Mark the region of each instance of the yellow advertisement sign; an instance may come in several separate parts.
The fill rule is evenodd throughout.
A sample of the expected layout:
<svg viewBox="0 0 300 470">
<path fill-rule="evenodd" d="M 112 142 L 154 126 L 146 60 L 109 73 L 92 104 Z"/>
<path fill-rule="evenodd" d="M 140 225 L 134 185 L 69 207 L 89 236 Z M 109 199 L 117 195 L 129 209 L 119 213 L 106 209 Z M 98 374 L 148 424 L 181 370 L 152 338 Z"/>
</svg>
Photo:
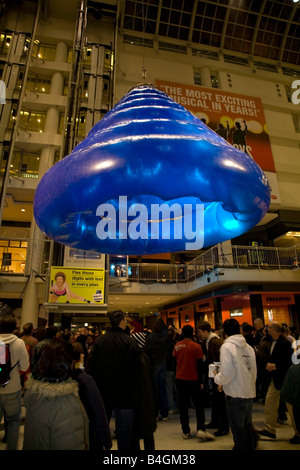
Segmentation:
<svg viewBox="0 0 300 470">
<path fill-rule="evenodd" d="M 60 266 L 60 267 L 51 267 L 51 273 L 49 295 L 49 303 L 67 303 L 104 304 L 104 292 L 105 270 L 103 269 L 77 268 Z"/>
</svg>

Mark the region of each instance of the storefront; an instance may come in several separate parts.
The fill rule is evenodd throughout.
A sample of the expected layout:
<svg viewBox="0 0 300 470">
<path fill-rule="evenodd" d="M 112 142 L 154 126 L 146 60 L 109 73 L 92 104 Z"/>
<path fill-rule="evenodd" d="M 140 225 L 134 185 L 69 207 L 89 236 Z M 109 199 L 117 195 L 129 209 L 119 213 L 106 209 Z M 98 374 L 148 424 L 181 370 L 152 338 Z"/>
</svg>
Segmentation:
<svg viewBox="0 0 300 470">
<path fill-rule="evenodd" d="M 167 324 L 172 324 L 177 328 L 182 328 L 183 325 L 189 324 L 195 328 L 203 321 L 208 321 L 211 325 L 213 329 L 218 328 L 226 319 L 233 318 L 237 319 L 240 324 L 246 322 L 253 325 L 253 320 L 258 316 L 257 311 L 253 309 L 253 297 L 258 298 L 261 306 L 261 316 L 265 324 L 275 321 L 292 325 L 293 321 L 291 309 L 295 304 L 295 297 L 294 293 L 285 292 L 281 293 L 275 292 L 259 293 L 255 292 L 247 293 L 234 293 L 227 295 L 210 297 L 190 303 L 166 309 L 160 312 L 162 317 Z"/>
<path fill-rule="evenodd" d="M 287 325 L 291 325 L 291 306 L 295 304 L 295 298 L 293 293 L 277 293 L 271 292 L 262 294 L 262 299 L 264 315 L 264 320 L 265 324 L 266 324 L 272 321 L 276 321 L 280 323 L 286 323 Z"/>
</svg>

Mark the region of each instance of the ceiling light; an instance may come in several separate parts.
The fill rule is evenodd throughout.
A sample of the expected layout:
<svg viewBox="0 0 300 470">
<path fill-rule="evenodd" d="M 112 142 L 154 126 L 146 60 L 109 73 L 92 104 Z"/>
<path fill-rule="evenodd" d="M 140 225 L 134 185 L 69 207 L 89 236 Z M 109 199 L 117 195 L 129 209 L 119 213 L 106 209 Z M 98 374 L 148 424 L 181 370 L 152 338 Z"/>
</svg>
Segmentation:
<svg viewBox="0 0 300 470">
<path fill-rule="evenodd" d="M 21 211 L 24 212 L 25 212 L 25 209 L 22 208 Z"/>
<path fill-rule="evenodd" d="M 286 234 L 286 236 L 295 237 L 300 237 L 300 232 L 298 231 L 288 231 Z"/>
</svg>

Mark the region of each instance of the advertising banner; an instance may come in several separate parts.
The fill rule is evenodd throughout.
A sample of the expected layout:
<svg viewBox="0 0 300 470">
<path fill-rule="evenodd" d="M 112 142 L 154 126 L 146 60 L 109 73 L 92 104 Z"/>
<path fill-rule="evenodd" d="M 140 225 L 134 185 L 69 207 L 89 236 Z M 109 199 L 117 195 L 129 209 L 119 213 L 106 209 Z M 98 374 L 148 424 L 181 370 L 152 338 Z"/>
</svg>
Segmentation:
<svg viewBox="0 0 300 470">
<path fill-rule="evenodd" d="M 209 127 L 223 137 L 227 142 L 251 156 L 262 169 L 267 172 L 275 172 L 275 168 L 261 99 L 228 92 L 223 90 L 156 80 L 155 85 L 169 96 L 176 102 L 191 112 L 205 123 Z"/>
<path fill-rule="evenodd" d="M 212 88 L 207 88 L 194 85 L 188 85 L 160 80 L 156 80 L 155 85 L 169 96 L 176 102 L 180 104 L 200 119 L 209 127 L 223 137 L 227 142 L 246 153 L 253 158 L 265 173 L 269 182 L 271 190 L 271 203 L 281 204 L 281 199 L 276 172 L 264 113 L 262 103 L 260 98 L 247 96 Z"/>
<path fill-rule="evenodd" d="M 51 267 L 51 273 L 49 295 L 49 303 L 102 304 L 104 303 L 104 293 L 105 273 L 105 269 L 94 269 L 59 266 L 61 267 Z"/>
</svg>

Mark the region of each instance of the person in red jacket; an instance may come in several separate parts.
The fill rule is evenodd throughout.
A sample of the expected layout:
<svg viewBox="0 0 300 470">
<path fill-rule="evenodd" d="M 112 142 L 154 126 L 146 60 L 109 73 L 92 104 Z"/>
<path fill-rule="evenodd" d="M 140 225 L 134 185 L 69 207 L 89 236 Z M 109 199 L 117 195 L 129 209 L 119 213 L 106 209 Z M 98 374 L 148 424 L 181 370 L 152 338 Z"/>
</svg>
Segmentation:
<svg viewBox="0 0 300 470">
<path fill-rule="evenodd" d="M 182 335 L 183 339 L 176 344 L 173 351 L 173 355 L 176 359 L 176 384 L 178 396 L 178 402 L 180 417 L 180 421 L 183 433 L 182 436 L 185 440 L 191 437 L 189 422 L 189 404 L 191 399 L 195 407 L 197 426 L 197 436 L 201 441 L 214 439 L 214 436 L 207 432 L 205 428 L 205 415 L 202 395 L 203 385 L 203 352 L 201 346 L 193 341 L 193 337 L 194 333 L 192 325 L 184 325 L 182 329 Z"/>
</svg>

